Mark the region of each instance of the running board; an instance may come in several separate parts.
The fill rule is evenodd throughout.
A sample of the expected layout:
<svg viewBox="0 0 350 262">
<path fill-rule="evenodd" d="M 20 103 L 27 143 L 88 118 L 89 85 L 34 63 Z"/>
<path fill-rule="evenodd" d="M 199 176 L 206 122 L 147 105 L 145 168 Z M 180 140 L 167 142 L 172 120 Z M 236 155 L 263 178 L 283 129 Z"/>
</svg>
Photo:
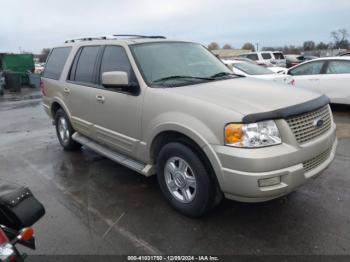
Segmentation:
<svg viewBox="0 0 350 262">
<path fill-rule="evenodd" d="M 127 156 L 120 153 L 114 151 L 96 142 L 77 132 L 76 132 L 72 135 L 72 139 L 81 144 L 106 157 L 116 162 L 137 172 L 145 176 L 150 176 L 154 174 L 154 166 L 149 164 L 145 164 L 139 161 L 133 159 Z"/>
</svg>

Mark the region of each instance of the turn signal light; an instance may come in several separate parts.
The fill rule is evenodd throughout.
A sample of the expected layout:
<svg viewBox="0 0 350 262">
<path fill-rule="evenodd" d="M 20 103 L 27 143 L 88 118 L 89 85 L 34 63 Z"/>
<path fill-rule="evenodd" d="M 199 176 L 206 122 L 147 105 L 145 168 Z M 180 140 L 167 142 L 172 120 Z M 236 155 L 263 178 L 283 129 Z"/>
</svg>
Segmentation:
<svg viewBox="0 0 350 262">
<path fill-rule="evenodd" d="M 243 133 L 242 129 L 243 125 L 241 124 L 228 124 L 225 128 L 225 138 L 226 144 L 231 144 L 239 142 L 242 140 Z"/>
<path fill-rule="evenodd" d="M 26 228 L 22 229 L 20 233 L 19 238 L 24 241 L 27 241 L 33 238 L 34 234 L 34 230 L 31 228 Z"/>
</svg>

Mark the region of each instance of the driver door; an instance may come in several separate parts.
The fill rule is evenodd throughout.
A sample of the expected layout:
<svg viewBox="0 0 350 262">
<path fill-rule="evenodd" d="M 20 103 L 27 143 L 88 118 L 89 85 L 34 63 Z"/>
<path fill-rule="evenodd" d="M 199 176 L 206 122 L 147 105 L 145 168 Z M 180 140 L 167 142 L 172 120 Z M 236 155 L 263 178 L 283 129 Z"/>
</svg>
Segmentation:
<svg viewBox="0 0 350 262">
<path fill-rule="evenodd" d="M 141 121 L 143 93 L 141 92 L 136 95 L 128 92 L 120 88 L 106 88 L 101 85 L 101 76 L 103 72 L 120 71 L 128 72 L 129 82 L 137 82 L 130 62 L 125 50 L 122 46 L 111 45 L 105 47 L 102 55 L 99 76 L 99 88 L 94 88 L 93 101 L 92 106 L 94 110 L 93 117 L 95 139 L 99 142 L 117 151 L 130 156 L 135 156 L 137 152 L 137 146 L 140 140 L 141 134 Z"/>
</svg>

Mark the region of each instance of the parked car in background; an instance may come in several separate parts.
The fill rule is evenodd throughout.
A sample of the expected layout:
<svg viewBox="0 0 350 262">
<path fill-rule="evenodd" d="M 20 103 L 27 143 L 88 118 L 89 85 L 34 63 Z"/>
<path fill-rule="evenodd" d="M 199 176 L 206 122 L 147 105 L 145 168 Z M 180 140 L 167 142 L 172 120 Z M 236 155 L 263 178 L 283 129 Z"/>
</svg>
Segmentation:
<svg viewBox="0 0 350 262">
<path fill-rule="evenodd" d="M 320 58 L 305 62 L 288 69 L 287 74 L 291 75 L 294 80 L 294 86 L 315 91 L 319 93 L 327 95 L 330 99 L 332 103 L 350 104 L 350 57 L 344 56 L 340 56 L 336 57 L 330 57 Z"/>
<path fill-rule="evenodd" d="M 289 68 L 299 64 L 303 62 L 303 56 L 301 55 L 291 54 L 287 54 L 289 55 L 285 55 L 286 61 L 286 68 Z"/>
<path fill-rule="evenodd" d="M 301 63 L 307 61 L 319 58 L 315 56 L 307 56 L 296 54 L 291 54 L 289 55 L 285 55 L 286 61 L 286 68 L 289 68 Z"/>
<path fill-rule="evenodd" d="M 262 65 L 268 67 L 275 65 L 275 66 L 286 67 L 286 60 L 282 52 L 278 51 L 263 51 L 261 52 L 254 52 L 241 55 L 239 56 L 248 58 L 256 62 L 257 64 Z"/>
<path fill-rule="evenodd" d="M 237 60 L 222 60 L 225 64 L 229 66 L 233 73 L 246 76 L 251 77 L 268 80 L 273 80 L 271 81 L 287 84 L 293 84 L 293 80 L 290 76 L 283 74 L 278 74 L 264 67 L 255 64 Z"/>
<path fill-rule="evenodd" d="M 40 74 L 42 73 L 44 69 L 45 63 L 35 63 L 35 68 L 34 73 L 36 74 Z"/>
</svg>

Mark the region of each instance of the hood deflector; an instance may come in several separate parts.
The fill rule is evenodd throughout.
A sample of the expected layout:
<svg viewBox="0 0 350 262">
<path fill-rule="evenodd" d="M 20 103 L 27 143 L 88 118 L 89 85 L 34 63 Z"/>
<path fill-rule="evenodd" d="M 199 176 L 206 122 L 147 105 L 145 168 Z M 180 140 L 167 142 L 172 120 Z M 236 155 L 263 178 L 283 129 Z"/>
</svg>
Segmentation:
<svg viewBox="0 0 350 262">
<path fill-rule="evenodd" d="M 329 99 L 326 95 L 323 95 L 319 97 L 310 101 L 280 109 L 279 109 L 272 111 L 260 113 L 253 114 L 249 114 L 243 117 L 242 122 L 245 123 L 252 123 L 265 120 L 281 119 L 285 119 L 290 117 L 315 110 L 327 104 L 329 104 L 330 100 Z"/>
</svg>

